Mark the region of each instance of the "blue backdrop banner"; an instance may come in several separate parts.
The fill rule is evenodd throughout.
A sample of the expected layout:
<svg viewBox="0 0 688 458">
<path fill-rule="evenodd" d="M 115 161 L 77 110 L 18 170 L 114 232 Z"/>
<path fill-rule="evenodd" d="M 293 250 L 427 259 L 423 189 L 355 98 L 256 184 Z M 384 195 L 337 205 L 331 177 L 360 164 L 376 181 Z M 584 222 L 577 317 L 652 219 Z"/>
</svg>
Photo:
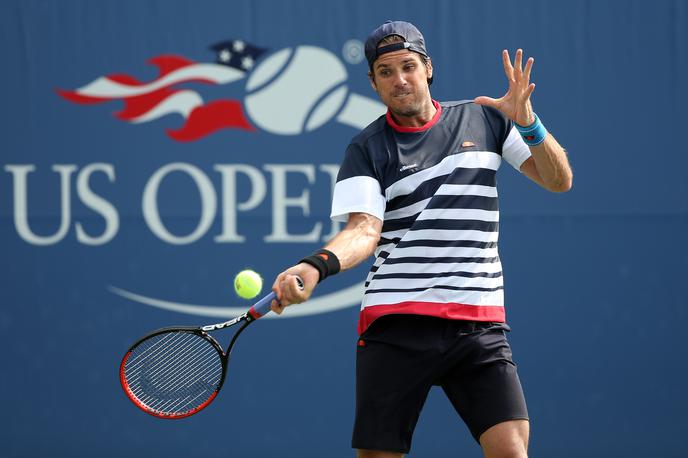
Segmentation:
<svg viewBox="0 0 688 458">
<path fill-rule="evenodd" d="M 0 128 L 0 279 L 0 398 L 6 410 L 0 431 L 0 455 L 8 457 L 166 456 L 171 457 L 351 457 L 357 315 L 368 262 L 322 283 L 311 301 L 255 323 L 238 341 L 223 392 L 204 412 L 180 421 L 161 421 L 139 411 L 125 398 L 118 380 L 119 361 L 130 344 L 150 330 L 169 325 L 200 325 L 229 319 L 252 304 L 233 293 L 232 276 L 248 267 L 264 276 L 267 290 L 278 273 L 321 246 L 342 228 L 329 220 L 332 189 L 348 141 L 386 109 L 370 86 L 362 45 L 368 33 L 388 18 L 412 21 L 423 31 L 434 68 L 433 98 L 457 101 L 483 95 L 499 97 L 507 90 L 500 52 L 520 48 L 533 57 L 534 109 L 568 152 L 575 174 L 573 190 L 565 194 L 547 193 L 507 166 L 498 173 L 501 202 L 501 247 L 510 338 L 531 413 L 531 456 L 569 457 L 688 456 L 685 338 L 688 303 L 682 286 L 688 267 L 688 158 L 680 136 L 686 121 L 688 66 L 688 5 L 681 0 L 577 1 L 306 1 L 4 0 L 0 5 L 0 84 L 4 92 Z M 412 457 L 482 456 L 479 448 L 440 390 L 432 392 L 414 435 Z"/>
</svg>

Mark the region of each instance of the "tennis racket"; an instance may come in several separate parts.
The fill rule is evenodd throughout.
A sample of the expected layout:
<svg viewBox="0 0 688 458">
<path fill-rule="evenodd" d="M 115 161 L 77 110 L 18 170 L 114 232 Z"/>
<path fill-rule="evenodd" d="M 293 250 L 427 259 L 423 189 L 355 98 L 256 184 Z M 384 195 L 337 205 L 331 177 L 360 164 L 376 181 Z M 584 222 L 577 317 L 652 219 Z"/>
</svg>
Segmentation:
<svg viewBox="0 0 688 458">
<path fill-rule="evenodd" d="M 246 327 L 269 312 L 271 303 L 276 297 L 273 291 L 257 302 L 244 314 L 225 322 L 198 327 L 170 327 L 157 330 L 145 336 L 132 345 L 124 356 L 120 365 L 120 381 L 126 395 L 134 404 L 145 412 L 159 418 L 176 419 L 187 417 L 199 412 L 210 404 L 217 396 L 225 380 L 231 351 L 238 337 Z M 225 352 L 221 346 L 209 333 L 236 325 L 241 325 L 233 336 Z M 297 276 L 298 287 L 303 288 L 303 281 Z"/>
</svg>

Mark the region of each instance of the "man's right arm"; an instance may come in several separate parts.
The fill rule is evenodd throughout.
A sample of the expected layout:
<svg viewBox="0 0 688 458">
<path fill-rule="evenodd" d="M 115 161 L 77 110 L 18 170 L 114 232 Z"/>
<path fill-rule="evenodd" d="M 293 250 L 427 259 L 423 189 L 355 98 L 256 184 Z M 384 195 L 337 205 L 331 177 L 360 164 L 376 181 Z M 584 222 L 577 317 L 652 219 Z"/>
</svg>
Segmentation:
<svg viewBox="0 0 688 458">
<path fill-rule="evenodd" d="M 333 253 L 338 259 L 342 271 L 355 267 L 373 254 L 379 240 L 383 222 L 376 217 L 366 213 L 350 213 L 347 224 L 324 248 Z M 273 301 L 272 310 L 280 314 L 286 306 L 307 301 L 319 280 L 319 273 L 317 269 L 309 264 L 302 262 L 286 270 L 278 275 L 271 289 L 276 293 L 279 303 Z M 297 287 L 296 276 L 302 277 L 304 284 L 304 290 Z"/>
</svg>

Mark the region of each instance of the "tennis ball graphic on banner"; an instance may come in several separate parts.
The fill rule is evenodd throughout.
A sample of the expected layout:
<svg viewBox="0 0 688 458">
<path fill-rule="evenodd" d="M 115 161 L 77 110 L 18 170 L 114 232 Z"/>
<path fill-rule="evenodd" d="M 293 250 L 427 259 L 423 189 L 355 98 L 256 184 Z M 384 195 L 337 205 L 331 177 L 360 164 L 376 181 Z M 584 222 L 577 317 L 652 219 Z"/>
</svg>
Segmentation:
<svg viewBox="0 0 688 458">
<path fill-rule="evenodd" d="M 247 81 L 246 89 L 245 108 L 252 122 L 263 130 L 276 134 L 287 135 L 296 135 L 316 129 L 326 123 L 340 111 L 347 97 L 348 89 L 345 83 L 347 79 L 347 71 L 339 59 L 332 53 L 324 49 L 311 46 L 300 46 L 294 49 L 287 48 L 274 53 L 257 66 Z"/>
<path fill-rule="evenodd" d="M 263 280 L 261 276 L 253 270 L 247 269 L 237 273 L 234 279 L 234 287 L 236 294 L 245 299 L 251 299 L 257 296 L 261 292 Z"/>
</svg>

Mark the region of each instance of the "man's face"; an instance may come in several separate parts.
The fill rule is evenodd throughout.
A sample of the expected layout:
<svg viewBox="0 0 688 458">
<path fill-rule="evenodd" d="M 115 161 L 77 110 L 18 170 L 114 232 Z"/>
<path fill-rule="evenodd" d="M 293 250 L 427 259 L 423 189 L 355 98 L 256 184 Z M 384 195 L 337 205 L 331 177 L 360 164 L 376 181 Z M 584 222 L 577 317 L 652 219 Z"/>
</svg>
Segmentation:
<svg viewBox="0 0 688 458">
<path fill-rule="evenodd" d="M 427 80 L 432 76 L 432 67 L 429 59 L 427 65 L 423 63 L 419 54 L 404 49 L 384 54 L 377 59 L 373 66 L 373 72 L 370 76 L 371 84 L 378 94 L 383 102 L 394 115 L 409 117 L 418 115 L 428 102 L 430 98 Z"/>
</svg>

